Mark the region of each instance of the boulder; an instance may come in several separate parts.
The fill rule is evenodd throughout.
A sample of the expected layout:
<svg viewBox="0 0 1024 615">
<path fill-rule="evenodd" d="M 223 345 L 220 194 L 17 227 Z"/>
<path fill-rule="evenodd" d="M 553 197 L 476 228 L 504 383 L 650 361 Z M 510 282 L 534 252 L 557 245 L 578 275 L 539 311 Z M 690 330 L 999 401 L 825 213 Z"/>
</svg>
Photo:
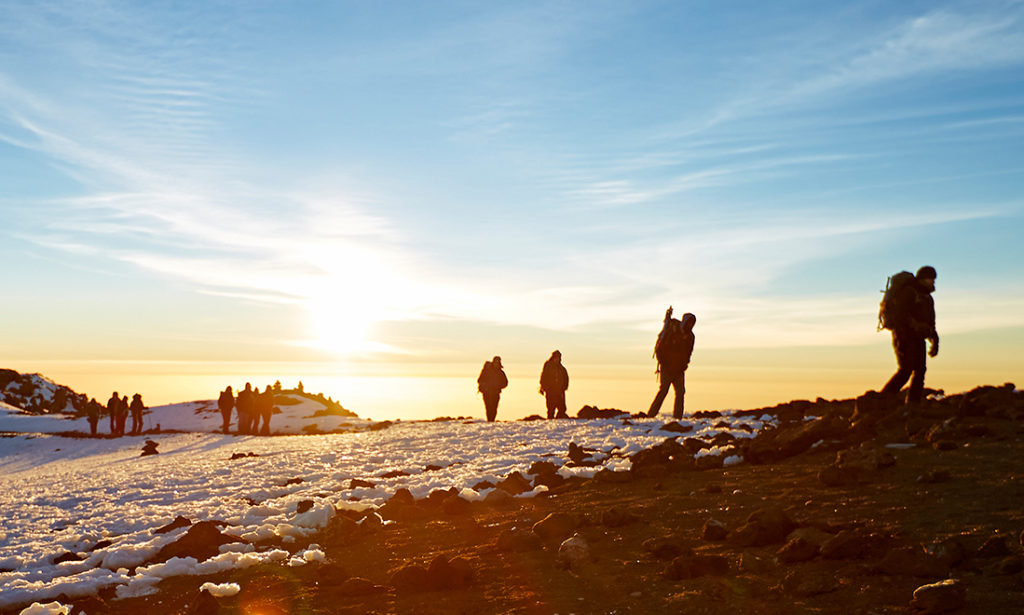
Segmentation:
<svg viewBox="0 0 1024 615">
<path fill-rule="evenodd" d="M 584 405 L 577 413 L 578 418 L 583 419 L 598 419 L 624 417 L 628 417 L 630 413 L 616 409 L 598 409 L 596 406 Z"/>
<path fill-rule="evenodd" d="M 510 528 L 502 531 L 498 536 L 495 546 L 498 550 L 503 551 L 521 552 L 535 550 L 542 548 L 541 538 L 535 533 L 524 528 Z"/>
<path fill-rule="evenodd" d="M 471 490 L 472 489 L 479 492 L 485 489 L 493 489 L 496 485 L 490 481 L 486 480 L 482 480 L 471 486 Z"/>
<path fill-rule="evenodd" d="M 152 440 L 147 439 L 144 444 L 141 455 L 139 456 L 147 456 L 154 455 L 160 453 L 157 451 L 158 443 Z"/>
<path fill-rule="evenodd" d="M 538 477 L 556 474 L 558 467 L 553 463 L 549 461 L 535 461 L 530 466 L 527 473 Z"/>
<path fill-rule="evenodd" d="M 744 547 L 754 547 L 780 543 L 784 542 L 789 535 L 797 526 L 781 508 L 769 507 L 770 508 L 758 509 L 749 515 L 746 524 L 737 529 L 732 536 L 733 541 L 738 545 Z"/>
<path fill-rule="evenodd" d="M 836 417 L 823 417 L 790 427 L 782 427 L 764 430 L 761 434 L 746 443 L 743 457 L 752 463 L 759 464 L 769 463 L 782 460 L 804 452 L 820 440 L 842 440 L 849 430 L 849 424 Z"/>
<path fill-rule="evenodd" d="M 789 539 L 786 543 L 776 554 L 779 561 L 785 564 L 790 564 L 808 561 L 817 556 L 819 552 L 819 546 L 800 536 Z"/>
<path fill-rule="evenodd" d="M 471 511 L 471 504 L 465 499 L 461 497 L 453 497 L 444 500 L 442 504 L 442 511 L 449 516 L 461 516 L 468 515 Z"/>
<path fill-rule="evenodd" d="M 221 610 L 217 598 L 213 596 L 207 591 L 200 590 L 197 596 L 192 600 L 188 611 L 189 615 L 217 615 Z"/>
<path fill-rule="evenodd" d="M 163 562 L 173 557 L 192 557 L 201 562 L 220 553 L 219 548 L 223 544 L 247 542 L 239 538 L 225 534 L 220 532 L 217 523 L 210 521 L 201 521 L 192 525 L 186 533 L 177 540 L 162 547 L 151 563 Z"/>
<path fill-rule="evenodd" d="M 922 615 L 927 615 L 952 611 L 962 608 L 966 604 L 965 593 L 965 587 L 961 581 L 954 579 L 947 579 L 942 581 L 921 586 L 914 590 L 910 606 L 911 610 Z"/>
<path fill-rule="evenodd" d="M 725 540 L 728 536 L 729 532 L 726 526 L 723 522 L 713 519 L 709 519 L 704 523 L 702 530 L 702 539 L 706 541 L 718 541 Z"/>
<path fill-rule="evenodd" d="M 664 560 L 669 560 L 680 556 L 685 553 L 692 553 L 692 550 L 684 546 L 676 539 L 669 537 L 659 537 L 645 540 L 641 544 L 641 548 L 657 559 Z"/>
<path fill-rule="evenodd" d="M 392 572 L 389 583 L 397 591 L 401 593 L 408 593 L 424 591 L 429 589 L 430 582 L 428 576 L 428 570 L 419 564 L 407 564 Z"/>
<path fill-rule="evenodd" d="M 360 479 L 351 479 L 349 482 L 349 489 L 364 488 L 374 488 L 377 486 L 372 482 Z"/>
<path fill-rule="evenodd" d="M 496 485 L 498 489 L 503 490 L 512 495 L 516 495 L 531 491 L 533 488 L 529 480 L 517 471 L 514 471 Z"/>
<path fill-rule="evenodd" d="M 829 593 L 838 589 L 839 583 L 834 573 L 826 571 L 792 571 L 786 575 L 779 588 L 787 595 L 802 598 Z"/>
<path fill-rule="evenodd" d="M 426 573 L 425 585 L 427 590 L 433 591 L 461 589 L 469 585 L 472 577 L 472 570 L 468 560 L 459 557 L 449 560 L 439 553 L 431 562 L 427 568 Z"/>
<path fill-rule="evenodd" d="M 557 552 L 557 557 L 560 564 L 568 569 L 577 570 L 591 560 L 591 553 L 589 545 L 586 540 L 577 533 L 575 533 L 569 538 L 561 542 Z"/>
<path fill-rule="evenodd" d="M 395 492 L 388 501 L 401 505 L 410 505 L 415 503 L 415 499 L 408 488 L 403 487 L 395 491 Z"/>
<path fill-rule="evenodd" d="M 549 474 L 545 474 L 536 476 L 533 481 L 533 487 L 534 489 L 539 486 L 545 486 L 551 489 L 557 488 L 565 483 L 566 479 L 562 476 L 556 473 Z"/>
<path fill-rule="evenodd" d="M 562 512 L 555 512 L 549 514 L 543 519 L 534 524 L 532 528 L 533 532 L 544 541 L 553 542 L 561 542 L 573 534 L 581 525 L 578 515 Z"/>
<path fill-rule="evenodd" d="M 976 556 L 980 558 L 986 558 L 1005 557 L 1011 553 L 1006 536 L 1000 535 L 989 537 L 976 552 Z"/>
<path fill-rule="evenodd" d="M 693 425 L 682 425 L 676 421 L 671 421 L 660 428 L 661 432 L 662 431 L 673 433 L 687 433 L 693 431 Z"/>
<path fill-rule="evenodd" d="M 487 504 L 494 506 L 509 506 L 515 504 L 515 499 L 512 494 L 500 488 L 495 488 L 486 495 L 483 501 Z"/>
</svg>

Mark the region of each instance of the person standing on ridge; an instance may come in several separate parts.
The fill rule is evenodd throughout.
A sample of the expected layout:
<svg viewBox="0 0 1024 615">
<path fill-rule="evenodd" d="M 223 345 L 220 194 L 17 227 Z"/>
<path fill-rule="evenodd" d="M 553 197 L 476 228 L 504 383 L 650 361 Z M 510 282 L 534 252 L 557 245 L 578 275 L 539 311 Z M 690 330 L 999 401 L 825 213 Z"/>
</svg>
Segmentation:
<svg viewBox="0 0 1024 615">
<path fill-rule="evenodd" d="M 557 418 L 567 418 L 565 393 L 569 385 L 569 377 L 566 369 L 561 362 L 561 351 L 555 350 L 549 359 L 544 363 L 540 377 L 540 384 L 539 393 L 545 396 L 548 419 Z"/>
<path fill-rule="evenodd" d="M 130 405 L 129 400 L 127 395 L 122 397 L 122 398 L 118 406 L 117 427 L 117 434 L 122 437 L 125 433 L 126 423 Z"/>
<path fill-rule="evenodd" d="M 236 407 L 238 415 L 238 423 L 237 434 L 248 434 L 252 432 L 252 426 L 255 417 L 256 405 L 255 393 L 252 389 L 251 383 L 247 382 L 243 390 L 238 394 L 236 402 Z"/>
<path fill-rule="evenodd" d="M 232 388 L 229 384 L 225 390 L 220 393 L 218 400 L 218 407 L 222 415 L 223 421 L 222 429 L 225 434 L 229 433 L 229 428 L 231 419 L 232 411 L 235 405 L 235 401 Z"/>
<path fill-rule="evenodd" d="M 109 417 L 110 434 L 114 436 L 116 435 L 118 410 L 120 403 L 120 397 L 117 391 L 114 391 L 106 406 Z"/>
<path fill-rule="evenodd" d="M 496 420 L 497 409 L 500 399 L 501 390 L 508 386 L 508 380 L 502 368 L 500 356 L 495 356 L 492 361 L 485 362 L 478 378 L 478 391 L 482 394 L 485 406 L 487 421 L 492 422 Z"/>
<path fill-rule="evenodd" d="M 654 355 L 658 361 L 659 389 L 647 413 L 650 418 L 657 415 L 671 385 L 675 392 L 673 416 L 677 420 L 683 418 L 684 412 L 685 380 L 685 372 L 690 361 L 695 341 L 693 330 L 697 317 L 691 313 L 685 313 L 680 321 L 671 317 L 674 309 L 670 306 L 666 312 L 662 328 L 655 345 Z"/>
<path fill-rule="evenodd" d="M 936 270 L 930 266 L 922 266 L 913 277 L 907 271 L 896 274 L 890 280 L 880 309 L 880 327 L 891 329 L 893 346 L 899 368 L 882 389 L 883 394 L 896 396 L 909 378 L 910 384 L 906 400 L 908 404 L 916 404 L 922 400 L 926 367 L 926 339 L 932 343 L 927 356 L 936 357 L 939 350 L 939 337 L 936 330 L 934 301 L 931 295 L 935 290 Z"/>
<path fill-rule="evenodd" d="M 143 429 L 143 412 L 146 408 L 142 400 L 141 394 L 134 394 L 129 408 L 132 420 L 132 424 L 130 433 L 134 435 L 141 434 Z"/>
<path fill-rule="evenodd" d="M 265 436 L 271 435 L 269 426 L 272 414 L 275 407 L 275 397 L 270 385 L 267 385 L 265 389 L 262 393 L 256 392 L 256 412 L 255 421 L 253 427 L 253 433 Z M 262 427 L 260 424 L 262 419 Z"/>
<path fill-rule="evenodd" d="M 97 433 L 97 428 L 101 412 L 103 408 L 93 397 L 87 404 L 87 410 L 86 408 L 88 422 L 90 427 L 90 432 L 94 437 Z"/>
</svg>

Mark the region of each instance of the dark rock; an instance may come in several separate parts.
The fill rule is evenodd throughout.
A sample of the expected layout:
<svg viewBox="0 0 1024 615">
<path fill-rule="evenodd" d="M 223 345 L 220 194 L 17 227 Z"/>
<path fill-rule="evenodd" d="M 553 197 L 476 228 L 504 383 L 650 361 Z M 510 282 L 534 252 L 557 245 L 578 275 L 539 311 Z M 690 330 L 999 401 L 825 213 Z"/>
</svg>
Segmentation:
<svg viewBox="0 0 1024 615">
<path fill-rule="evenodd" d="M 966 559 L 969 552 L 964 538 L 960 536 L 955 536 L 932 545 L 928 550 L 931 555 L 944 566 L 948 568 L 955 566 Z"/>
<path fill-rule="evenodd" d="M 463 558 L 456 558 L 450 561 L 442 555 L 437 555 L 428 566 L 426 572 L 426 589 L 433 591 L 460 589 L 469 585 L 472 576 L 472 572 L 469 562 Z"/>
<path fill-rule="evenodd" d="M 705 455 L 696 458 L 694 464 L 696 469 L 701 470 L 721 469 L 724 465 L 724 456 L 720 455 Z"/>
<path fill-rule="evenodd" d="M 571 462 L 576 465 L 581 465 L 585 459 L 590 456 L 583 450 L 584 449 L 573 442 L 570 442 L 568 448 L 568 456 Z"/>
<path fill-rule="evenodd" d="M 947 612 L 962 608 L 966 603 L 965 596 L 966 592 L 963 583 L 956 579 L 946 579 L 946 580 L 921 586 L 914 590 L 910 607 L 913 611 L 922 615 Z"/>
<path fill-rule="evenodd" d="M 715 494 L 722 494 L 723 490 L 720 484 L 714 483 L 710 483 L 701 489 L 702 493 L 714 495 Z"/>
<path fill-rule="evenodd" d="M 219 547 L 224 544 L 246 542 L 239 538 L 221 533 L 216 522 L 210 521 L 201 521 L 192 525 L 186 533 L 176 541 L 163 546 L 151 562 L 163 562 L 173 557 L 193 557 L 200 562 L 219 554 Z"/>
<path fill-rule="evenodd" d="M 672 433 L 687 433 L 693 431 L 693 425 L 688 425 L 684 426 L 676 421 L 672 421 L 662 426 L 659 430 Z"/>
<path fill-rule="evenodd" d="M 698 451 L 711 448 L 709 444 L 697 438 L 685 438 L 682 443 L 682 447 L 685 452 L 690 455 L 695 455 Z"/>
<path fill-rule="evenodd" d="M 433 489 L 423 501 L 425 505 L 440 506 L 442 505 L 448 500 L 459 496 L 459 491 L 453 487 L 448 489 Z"/>
<path fill-rule="evenodd" d="M 685 547 L 676 540 L 672 538 L 651 538 L 642 542 L 641 546 L 643 550 L 649 553 L 657 559 L 664 560 L 675 558 L 685 553 L 692 553 L 692 550 Z"/>
<path fill-rule="evenodd" d="M 112 541 L 104 539 L 99 541 L 85 551 L 89 552 L 93 552 L 100 549 L 105 548 L 112 545 L 113 543 Z"/>
<path fill-rule="evenodd" d="M 872 535 L 859 531 L 845 529 L 823 543 L 820 547 L 820 554 L 827 559 L 839 560 L 864 558 L 878 554 L 879 556 L 885 550 L 884 539 L 877 535 Z"/>
<path fill-rule="evenodd" d="M 1001 535 L 996 535 L 987 539 L 977 551 L 976 556 L 980 558 L 984 558 L 1005 557 L 1011 553 L 1006 537 Z"/>
<path fill-rule="evenodd" d="M 583 419 L 593 419 L 616 418 L 622 416 L 629 416 L 629 413 L 616 409 L 599 409 L 595 406 L 585 405 L 577 413 L 578 418 Z"/>
<path fill-rule="evenodd" d="M 424 472 L 429 472 L 436 471 L 444 468 L 441 466 L 433 464 L 427 464 L 424 468 Z"/>
<path fill-rule="evenodd" d="M 917 477 L 916 482 L 924 484 L 933 484 L 947 482 L 951 480 L 951 475 L 949 471 L 933 469 Z"/>
<path fill-rule="evenodd" d="M 532 487 L 531 482 L 517 471 L 511 473 L 496 485 L 497 488 L 505 491 L 512 495 L 516 495 L 531 491 Z"/>
<path fill-rule="evenodd" d="M 221 612 L 220 606 L 216 598 L 206 591 L 199 591 L 197 596 L 192 600 L 191 605 L 188 611 L 189 615 L 215 615 Z"/>
<path fill-rule="evenodd" d="M 767 558 L 758 556 L 750 552 L 744 552 L 740 554 L 740 559 L 738 567 L 741 572 L 758 575 L 768 572 L 772 567 L 772 562 Z"/>
<path fill-rule="evenodd" d="M 797 526 L 782 509 L 773 507 L 756 510 L 749 515 L 746 524 L 737 529 L 731 537 L 737 545 L 745 547 L 760 546 L 782 543 Z"/>
<path fill-rule="evenodd" d="M 408 472 L 403 471 L 399 470 L 392 470 L 387 472 L 386 472 L 379 475 L 379 478 L 383 478 L 387 479 L 394 478 L 409 476 Z"/>
<path fill-rule="evenodd" d="M 534 414 L 518 419 L 521 421 L 528 421 L 526 422 L 534 421 L 538 421 L 545 420 L 545 417 L 543 417 L 538 414 Z"/>
<path fill-rule="evenodd" d="M 937 559 L 921 549 L 912 547 L 905 547 L 890 550 L 876 567 L 877 572 L 891 576 L 938 577 L 943 576 L 948 572 L 948 568 Z"/>
<path fill-rule="evenodd" d="M 818 480 L 823 484 L 830 487 L 841 487 L 857 485 L 863 482 L 864 473 L 857 468 L 843 467 L 833 464 L 820 470 L 817 476 Z"/>
<path fill-rule="evenodd" d="M 613 471 L 607 468 L 603 468 L 594 475 L 594 479 L 599 481 L 611 483 L 627 483 L 633 481 L 633 476 L 631 472 Z"/>
<path fill-rule="evenodd" d="M 945 451 L 956 450 L 959 446 L 956 442 L 949 440 L 939 440 L 932 444 L 934 450 L 941 451 Z"/>
<path fill-rule="evenodd" d="M 542 485 L 548 487 L 550 490 L 560 486 L 566 482 L 566 478 L 556 473 L 551 474 L 545 474 L 536 476 L 533 482 L 533 488 L 535 488 Z"/>
<path fill-rule="evenodd" d="M 335 591 L 338 595 L 351 597 L 373 595 L 387 592 L 386 586 L 377 585 L 365 578 L 359 577 L 352 577 L 347 579 L 339 585 Z"/>
<path fill-rule="evenodd" d="M 415 499 L 408 488 L 403 487 L 396 490 L 395 492 L 388 501 L 401 505 L 410 505 L 415 503 Z"/>
<path fill-rule="evenodd" d="M 819 547 L 807 539 L 800 537 L 796 537 L 789 540 L 776 554 L 779 561 L 785 564 L 790 564 L 808 561 L 817 556 L 819 552 Z"/>
<path fill-rule="evenodd" d="M 706 541 L 718 541 L 725 540 L 728 536 L 729 532 L 725 524 L 720 521 L 714 519 L 710 519 L 703 524 L 702 533 L 702 538 Z"/>
<path fill-rule="evenodd" d="M 707 576 L 721 576 L 727 574 L 729 570 L 729 560 L 723 556 L 711 555 L 684 554 L 675 558 L 665 569 L 664 576 L 670 580 L 681 580 Z"/>
<path fill-rule="evenodd" d="M 1017 574 L 1024 570 L 1024 560 L 1019 556 L 1011 555 L 1000 559 L 986 569 L 986 573 L 990 575 L 1000 576 Z"/>
<path fill-rule="evenodd" d="M 618 507 L 614 507 L 604 511 L 601 516 L 601 524 L 606 527 L 615 528 L 635 523 L 639 520 L 639 516 L 632 512 Z"/>
<path fill-rule="evenodd" d="M 244 458 L 253 457 L 259 457 L 256 453 L 250 451 L 246 453 L 233 453 L 230 458 L 231 461 Z"/>
<path fill-rule="evenodd" d="M 154 441 L 147 439 L 144 444 L 141 455 L 139 456 L 147 456 L 154 455 L 160 453 L 157 451 L 158 443 Z"/>
<path fill-rule="evenodd" d="M 71 561 L 72 562 L 82 561 L 86 558 L 75 553 L 69 551 L 65 551 L 65 552 L 55 557 L 51 562 L 55 565 L 62 563 Z"/>
<path fill-rule="evenodd" d="M 177 516 L 172 522 L 153 531 L 156 534 L 165 534 L 182 527 L 187 527 L 193 524 L 191 520 L 182 516 Z"/>
<path fill-rule="evenodd" d="M 512 494 L 500 488 L 495 488 L 485 496 L 483 502 L 489 505 L 498 506 L 509 506 L 515 504 L 515 499 Z"/>
<path fill-rule="evenodd" d="M 769 463 L 791 457 L 806 451 L 819 440 L 842 440 L 849 430 L 849 424 L 837 417 L 822 417 L 794 427 L 767 429 L 747 443 L 743 456 L 752 463 L 759 464 Z"/>
<path fill-rule="evenodd" d="M 536 461 L 531 464 L 527 472 L 527 473 L 538 477 L 552 475 L 556 473 L 558 468 L 555 464 L 549 461 Z"/>
<path fill-rule="evenodd" d="M 349 489 L 364 488 L 374 488 L 376 487 L 375 483 L 368 481 L 360 479 L 351 479 L 349 482 Z"/>
<path fill-rule="evenodd" d="M 304 481 L 304 479 L 300 477 L 294 477 L 288 479 L 284 482 L 282 486 L 289 486 L 295 484 L 302 484 Z"/>
<path fill-rule="evenodd" d="M 382 529 L 385 525 L 383 517 L 378 513 L 374 511 L 371 511 L 364 514 L 364 515 L 357 523 L 360 529 L 364 531 L 376 531 Z"/>
<path fill-rule="evenodd" d="M 559 565 L 567 569 L 578 570 L 588 562 L 592 560 L 592 554 L 588 542 L 576 532 L 571 537 L 561 542 L 557 552 L 557 560 Z"/>
<path fill-rule="evenodd" d="M 452 497 L 443 501 L 442 506 L 442 511 L 449 516 L 461 516 L 468 515 L 471 510 L 471 503 L 461 497 Z"/>
<path fill-rule="evenodd" d="M 541 549 L 542 545 L 540 537 L 535 533 L 524 528 L 512 528 L 501 531 L 496 541 L 496 548 L 502 551 L 506 551 L 521 552 Z"/>
<path fill-rule="evenodd" d="M 829 593 L 838 589 L 839 584 L 833 573 L 818 571 L 805 572 L 801 571 L 791 571 L 782 581 L 781 588 L 785 594 L 796 597 L 803 598 Z"/>
<path fill-rule="evenodd" d="M 428 570 L 421 565 L 417 564 L 408 564 L 392 572 L 390 577 L 389 584 L 401 593 L 408 593 L 424 591 L 429 589 L 429 585 Z"/>
<path fill-rule="evenodd" d="M 555 512 L 549 514 L 543 519 L 534 524 L 532 528 L 533 532 L 544 541 L 553 542 L 561 542 L 570 536 L 581 524 L 578 515 L 562 512 Z"/>
<path fill-rule="evenodd" d="M 471 486 L 471 490 L 472 489 L 478 492 L 487 489 L 491 489 L 495 488 L 495 484 L 487 480 L 483 480 L 478 482 Z"/>
</svg>

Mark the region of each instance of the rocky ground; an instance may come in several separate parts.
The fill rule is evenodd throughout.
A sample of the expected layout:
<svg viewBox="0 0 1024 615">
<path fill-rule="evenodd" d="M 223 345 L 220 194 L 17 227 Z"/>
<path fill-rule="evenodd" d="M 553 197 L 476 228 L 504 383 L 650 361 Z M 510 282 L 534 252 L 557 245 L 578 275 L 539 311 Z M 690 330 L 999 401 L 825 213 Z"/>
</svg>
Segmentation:
<svg viewBox="0 0 1024 615">
<path fill-rule="evenodd" d="M 707 458 L 695 463 L 692 452 L 707 444 L 682 434 L 634 456 L 630 473 L 600 473 L 593 479 L 561 482 L 550 464 L 535 464 L 528 476 L 510 476 L 486 501 L 471 504 L 442 490 L 419 502 L 401 491 L 375 515 L 339 514 L 325 532 L 311 541 L 321 544 L 328 560 L 299 567 L 259 566 L 208 577 L 177 577 L 164 580 L 158 594 L 124 601 L 98 596 L 76 601 L 73 613 L 236 613 L 268 615 L 280 613 L 841 613 L 1024 613 L 1024 447 L 1024 396 L 1009 386 L 987 387 L 909 408 L 873 394 L 846 401 L 794 402 L 750 413 L 776 412 L 781 426 L 742 445 L 748 463 L 724 468 Z M 214 524 L 197 523 L 189 533 L 208 548 L 222 537 Z M 197 589 L 204 582 L 240 584 L 238 595 L 216 598 Z M 547 497 L 516 499 L 509 496 L 539 481 L 552 487 Z"/>
</svg>

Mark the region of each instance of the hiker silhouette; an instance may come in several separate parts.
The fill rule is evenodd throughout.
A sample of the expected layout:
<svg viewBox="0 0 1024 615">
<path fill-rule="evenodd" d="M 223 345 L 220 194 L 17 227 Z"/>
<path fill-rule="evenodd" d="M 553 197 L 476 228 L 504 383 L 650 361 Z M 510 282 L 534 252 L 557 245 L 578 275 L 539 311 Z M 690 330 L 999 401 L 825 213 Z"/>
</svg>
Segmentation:
<svg viewBox="0 0 1024 615">
<path fill-rule="evenodd" d="M 222 429 L 225 434 L 229 433 L 230 421 L 235 402 L 232 386 L 228 385 L 225 390 L 220 393 L 218 400 L 218 407 L 222 415 L 223 421 Z"/>
<path fill-rule="evenodd" d="M 478 390 L 483 396 L 487 421 L 492 422 L 496 420 L 497 409 L 500 399 L 501 390 L 507 386 L 508 380 L 503 370 L 500 356 L 495 356 L 492 360 L 485 362 L 478 378 Z"/>
<path fill-rule="evenodd" d="M 569 385 L 569 377 L 566 369 L 561 362 L 561 351 L 555 350 L 544 364 L 541 372 L 539 392 L 544 395 L 547 409 L 547 418 L 567 418 L 565 393 Z"/>
<path fill-rule="evenodd" d="M 673 309 L 670 305 L 665 315 L 662 329 L 655 344 L 654 355 L 658 362 L 659 389 L 647 413 L 650 418 L 657 415 L 670 387 L 675 390 L 675 400 L 673 410 L 673 417 L 680 420 L 684 415 L 685 373 L 690 361 L 695 341 L 693 330 L 697 317 L 691 313 L 684 314 L 681 320 L 672 318 Z"/>
<path fill-rule="evenodd" d="M 910 384 L 906 399 L 909 404 L 919 403 L 923 395 L 927 356 L 936 357 L 939 349 L 939 337 L 936 331 L 934 301 L 931 295 L 935 290 L 936 270 L 930 266 L 922 266 L 913 277 L 904 271 L 891 277 L 880 310 L 880 326 L 892 330 L 892 342 L 898 366 L 897 370 L 880 392 L 896 397 L 909 378 Z M 926 340 L 932 343 L 926 357 Z"/>
</svg>

